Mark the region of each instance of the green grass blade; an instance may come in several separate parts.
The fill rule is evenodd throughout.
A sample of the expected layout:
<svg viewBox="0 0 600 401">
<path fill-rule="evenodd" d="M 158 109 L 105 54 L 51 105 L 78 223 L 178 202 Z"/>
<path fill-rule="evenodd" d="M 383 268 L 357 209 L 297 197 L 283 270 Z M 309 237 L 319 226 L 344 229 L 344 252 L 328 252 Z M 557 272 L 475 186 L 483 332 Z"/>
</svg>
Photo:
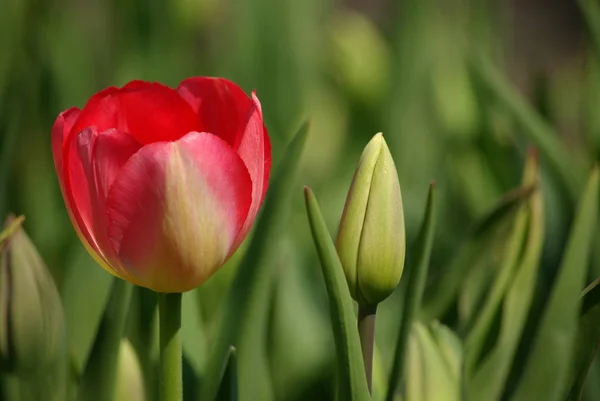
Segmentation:
<svg viewBox="0 0 600 401">
<path fill-rule="evenodd" d="M 308 131 L 309 125 L 306 121 L 300 128 L 288 147 L 272 181 L 260 216 L 256 224 L 256 231 L 225 301 L 220 328 L 216 337 L 217 341 L 210 357 L 201 392 L 201 401 L 213 401 L 218 393 L 220 367 L 231 345 L 235 345 L 238 350 L 238 357 L 240 394 L 247 394 L 262 400 L 270 395 L 250 393 L 253 389 L 257 391 L 269 391 L 263 387 L 266 383 L 258 383 L 256 371 L 263 368 L 265 375 L 261 371 L 260 380 L 269 380 L 265 377 L 268 370 L 266 357 L 259 347 L 264 341 L 256 336 L 261 335 L 254 330 L 265 330 L 271 281 L 273 270 L 268 258 L 284 227 L 294 185 L 296 173 Z M 259 342 L 240 347 L 241 340 L 246 344 L 252 341 Z M 265 325 L 256 319 L 265 319 Z"/>
<path fill-rule="evenodd" d="M 396 350 L 392 370 L 390 374 L 388 384 L 387 401 L 393 401 L 399 382 L 402 378 L 403 373 L 403 369 L 406 364 L 406 354 L 411 327 L 414 320 L 420 308 L 432 250 L 435 230 L 437 209 L 436 204 L 436 190 L 435 185 L 433 182 L 430 186 L 425 214 L 420 231 L 415 244 L 415 258 L 414 263 L 409 263 L 408 276 L 406 287 L 406 293 L 404 307 L 401 324 L 396 345 Z"/>
<path fill-rule="evenodd" d="M 434 284 L 431 289 L 427 289 L 423 310 L 424 319 L 429 320 L 438 318 L 444 314 L 454 300 L 465 277 L 469 275 L 470 270 L 481 256 L 488 249 L 489 243 L 494 241 L 498 229 L 511 217 L 516 213 L 521 205 L 528 200 L 533 192 L 534 187 L 525 187 L 516 189 L 505 194 L 502 198 L 476 225 L 474 230 L 468 237 L 456 256 L 452 260 L 449 266 L 443 270 L 442 275 Z"/>
<path fill-rule="evenodd" d="M 525 326 L 530 306 L 531 306 L 536 285 L 537 273 L 542 250 L 544 229 L 542 195 L 538 190 L 531 198 L 527 206 L 527 234 L 523 251 L 523 255 L 519 258 L 518 266 L 514 274 L 514 278 L 504 298 L 500 332 L 497 342 L 468 383 L 468 399 L 474 399 L 499 400 L 503 390 L 503 386 L 510 372 L 509 370 L 518 346 L 519 339 Z"/>
<path fill-rule="evenodd" d="M 93 347 L 81 379 L 78 401 L 111 401 L 114 396 L 118 369 L 119 354 L 129 311 L 133 285 L 123 280 L 114 279 L 108 303 L 96 336 Z"/>
<path fill-rule="evenodd" d="M 309 188 L 305 188 L 306 206 L 312 234 L 320 261 L 330 304 L 330 316 L 332 323 L 337 354 L 338 378 L 338 400 L 359 401 L 371 399 L 368 391 L 361 349 L 353 303 L 343 271 L 338 255 L 313 193 Z"/>
<path fill-rule="evenodd" d="M 77 244 L 72 258 L 68 263 L 66 274 L 61 290 L 61 296 L 64 306 L 67 331 L 67 338 L 69 351 L 76 374 L 81 375 L 87 363 L 103 313 L 109 300 L 110 293 L 113 282 L 117 279 L 96 264 L 81 245 Z"/>
<path fill-rule="evenodd" d="M 465 345 L 466 352 L 465 359 L 466 370 L 468 375 L 475 371 L 476 366 L 483 354 L 485 344 L 497 313 L 507 292 L 517 272 L 528 226 L 528 203 L 522 203 L 514 220 L 510 237 L 506 246 L 500 268 L 491 287 L 487 292 L 487 296 L 483 300 L 483 304 L 478 307 L 478 312 L 468 324 L 468 332 Z M 538 178 L 538 167 L 536 154 L 531 153 L 525 165 L 522 186 L 527 187 L 534 187 Z M 529 202 L 534 198 L 530 197 Z"/>
<path fill-rule="evenodd" d="M 573 362 L 573 376 L 568 398 L 569 401 L 580 401 L 583 395 L 583 391 L 587 376 L 591 366 L 598 352 L 598 347 L 600 343 L 600 326 L 598 323 L 600 320 L 600 279 L 597 279 L 584 290 L 582 297 L 582 304 L 581 315 L 579 321 L 575 354 Z"/>
<path fill-rule="evenodd" d="M 600 3 L 596 0 L 578 0 L 579 7 L 586 22 L 587 29 L 595 51 L 597 59 L 600 61 Z"/>
<path fill-rule="evenodd" d="M 523 97 L 519 95 L 511 85 L 491 63 L 488 59 L 481 57 L 475 57 L 472 61 L 472 73 L 475 81 L 492 96 L 501 108 L 511 116 L 521 129 L 522 133 L 539 148 L 541 154 L 570 196 L 572 200 L 576 199 L 582 188 L 582 184 L 580 179 L 583 175 L 582 167 L 573 160 L 566 151 L 558 136 L 548 122 L 543 119 Z"/>
<path fill-rule="evenodd" d="M 231 346 L 223 364 L 220 384 L 217 396 L 217 401 L 238 401 L 237 370 L 237 365 L 236 348 Z"/>
<path fill-rule="evenodd" d="M 583 286 L 589 262 L 593 236 L 597 225 L 599 194 L 599 172 L 597 167 L 593 170 L 581 199 L 551 295 L 543 314 L 531 352 L 523 374 L 511 401 L 529 401 L 534 400 L 555 401 L 563 398 L 569 385 L 568 376 L 573 355 L 580 304 L 580 293 Z"/>
</svg>

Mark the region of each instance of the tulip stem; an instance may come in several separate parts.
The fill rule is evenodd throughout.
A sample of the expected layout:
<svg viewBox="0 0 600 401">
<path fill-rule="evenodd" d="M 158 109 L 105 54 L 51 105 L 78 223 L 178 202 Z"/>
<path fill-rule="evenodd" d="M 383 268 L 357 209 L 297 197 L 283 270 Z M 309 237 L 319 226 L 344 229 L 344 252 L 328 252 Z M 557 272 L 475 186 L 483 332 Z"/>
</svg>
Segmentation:
<svg viewBox="0 0 600 401">
<path fill-rule="evenodd" d="M 160 340 L 159 397 L 159 401 L 183 401 L 182 388 L 182 353 L 181 328 L 181 307 L 182 293 L 173 293 L 169 294 L 159 293 L 158 296 L 159 310 Z"/>
<path fill-rule="evenodd" d="M 367 383 L 370 394 L 371 393 L 372 383 L 372 370 L 373 354 L 375 335 L 375 325 L 376 311 L 377 305 L 373 306 L 359 306 L 358 315 L 358 327 L 364 364 Z"/>
</svg>

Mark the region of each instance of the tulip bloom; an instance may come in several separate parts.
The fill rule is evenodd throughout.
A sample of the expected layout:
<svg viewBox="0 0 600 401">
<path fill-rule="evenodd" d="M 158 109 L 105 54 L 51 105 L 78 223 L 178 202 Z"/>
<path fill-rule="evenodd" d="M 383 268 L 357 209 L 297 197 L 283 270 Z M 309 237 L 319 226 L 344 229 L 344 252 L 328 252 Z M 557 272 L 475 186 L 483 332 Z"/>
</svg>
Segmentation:
<svg viewBox="0 0 600 401">
<path fill-rule="evenodd" d="M 71 221 L 87 250 L 110 273 L 135 284 L 165 293 L 191 290 L 206 281 L 234 252 L 247 234 L 263 201 L 268 185 L 271 162 L 270 140 L 263 122 L 261 106 L 255 94 L 248 96 L 235 84 L 225 79 L 198 77 L 185 80 L 175 90 L 157 83 L 133 81 L 121 88 L 110 87 L 94 95 L 82 109 L 70 108 L 59 115 L 52 129 L 52 151 L 62 193 Z"/>
</svg>

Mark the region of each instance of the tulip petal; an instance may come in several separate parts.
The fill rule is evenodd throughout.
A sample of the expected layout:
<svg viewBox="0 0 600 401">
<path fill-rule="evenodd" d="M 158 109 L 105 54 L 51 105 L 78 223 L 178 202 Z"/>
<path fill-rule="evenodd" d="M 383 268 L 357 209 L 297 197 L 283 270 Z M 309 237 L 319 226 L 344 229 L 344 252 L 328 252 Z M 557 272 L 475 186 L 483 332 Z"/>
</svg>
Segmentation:
<svg viewBox="0 0 600 401">
<path fill-rule="evenodd" d="M 247 219 L 239 235 L 238 242 L 242 241 L 251 227 L 263 201 L 268 185 L 271 163 L 271 147 L 268 135 L 263 123 L 262 112 L 260 102 L 253 92 L 252 97 L 254 105 L 248 122 L 237 137 L 236 149 L 249 171 L 252 181 L 253 187 L 252 204 L 248 213 Z"/>
<path fill-rule="evenodd" d="M 127 278 L 127 274 L 121 269 L 115 256 L 110 252 L 111 248 L 108 240 L 105 219 L 104 207 L 107 190 L 106 188 L 116 176 L 118 170 L 141 146 L 128 135 L 115 130 L 109 130 L 100 134 L 95 127 L 89 127 L 77 134 L 72 134 L 65 145 L 65 158 L 66 162 L 64 167 L 66 204 L 70 206 L 70 216 L 74 225 L 88 252 L 108 271 L 122 278 Z"/>
<path fill-rule="evenodd" d="M 246 219 L 252 200 L 252 183 L 244 162 L 225 141 L 214 135 L 207 133 L 192 132 L 176 142 L 147 144 L 127 162 L 110 188 L 107 201 L 108 233 L 114 250 L 128 271 L 141 285 L 160 292 L 181 292 L 193 289 L 206 280 L 226 261 L 236 238 Z"/>
<path fill-rule="evenodd" d="M 253 103 L 248 95 L 236 84 L 224 78 L 200 77 L 194 77 L 182 81 L 177 89 L 183 99 L 188 102 L 196 114 L 202 131 L 209 132 L 223 139 L 233 147 L 236 142 L 236 138 L 245 125 L 252 110 Z"/>
<path fill-rule="evenodd" d="M 110 87 L 96 94 L 88 101 L 74 127 L 73 131 L 77 133 L 87 127 L 94 126 L 101 132 L 112 128 L 131 134 L 139 143 L 144 144 L 160 141 L 168 141 L 177 140 L 189 132 L 197 130 L 199 126 L 196 116 L 192 109 L 179 95 L 177 91 L 161 84 L 141 81 L 133 81 L 121 88 Z"/>
<path fill-rule="evenodd" d="M 92 202 L 90 196 L 89 178 L 83 166 L 89 164 L 93 143 L 95 128 L 89 128 L 76 135 L 69 135 L 65 143 L 63 155 L 64 199 L 73 225 L 85 248 L 98 263 L 108 271 L 120 277 L 112 268 L 98 246 L 92 232 Z"/>
<path fill-rule="evenodd" d="M 75 122 L 79 116 L 80 111 L 77 107 L 73 107 L 66 110 L 59 114 L 52 128 L 52 150 L 55 167 L 62 192 L 63 190 L 63 152 L 64 144 Z"/>
</svg>

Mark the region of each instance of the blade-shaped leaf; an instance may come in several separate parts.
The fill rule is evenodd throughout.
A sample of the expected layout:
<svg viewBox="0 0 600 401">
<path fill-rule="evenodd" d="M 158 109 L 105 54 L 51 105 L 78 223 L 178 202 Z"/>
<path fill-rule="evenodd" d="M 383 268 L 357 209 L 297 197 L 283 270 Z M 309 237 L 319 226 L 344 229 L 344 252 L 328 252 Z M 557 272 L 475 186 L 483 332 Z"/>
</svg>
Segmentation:
<svg viewBox="0 0 600 401">
<path fill-rule="evenodd" d="M 569 401 L 579 401 L 582 399 L 584 386 L 588 372 L 598 352 L 600 341 L 600 326 L 598 323 L 600 320 L 600 279 L 597 279 L 584 290 L 582 296 L 582 303 L 581 314 L 579 321 L 575 354 L 573 362 L 573 376 L 568 398 Z"/>
<path fill-rule="evenodd" d="M 232 346 L 229 350 L 223 363 L 223 366 L 221 370 L 220 384 L 217 396 L 217 401 L 238 401 L 237 370 L 237 364 L 236 349 Z"/>
<path fill-rule="evenodd" d="M 426 320 L 434 319 L 443 315 L 451 304 L 464 280 L 472 269 L 486 252 L 490 243 L 495 241 L 498 231 L 510 217 L 514 215 L 522 204 L 527 201 L 533 192 L 534 187 L 523 187 L 509 192 L 483 217 L 457 254 L 451 261 L 449 266 L 443 270 L 442 276 L 437 279 L 432 287 L 425 291 L 426 295 L 423 307 L 423 315 Z"/>
<path fill-rule="evenodd" d="M 330 305 L 330 316 L 332 323 L 337 354 L 338 378 L 338 400 L 359 401 L 371 399 L 368 391 L 359 337 L 357 327 L 357 321 L 354 311 L 353 303 L 350 293 L 336 249 L 320 211 L 315 196 L 309 188 L 305 188 L 305 193 L 307 212 L 313 238 L 321 263 Z"/>
<path fill-rule="evenodd" d="M 61 291 L 65 314 L 69 352 L 77 375 L 82 373 L 91 351 L 102 316 L 108 302 L 113 281 L 118 280 L 105 271 L 93 261 L 81 245 L 77 244 L 72 260 L 68 263 L 68 267 Z"/>
<path fill-rule="evenodd" d="M 600 3 L 596 0 L 578 0 L 579 7 L 582 12 L 582 14 L 585 19 L 590 38 L 593 44 L 597 59 L 600 60 Z"/>
<path fill-rule="evenodd" d="M 487 296 L 482 300 L 483 304 L 478 307 L 478 313 L 473 317 L 473 321 L 468 324 L 468 332 L 465 345 L 466 350 L 465 361 L 466 370 L 469 375 L 473 372 L 482 355 L 484 346 L 496 315 L 512 281 L 517 273 L 524 242 L 526 238 L 528 218 L 528 204 L 523 202 L 520 206 L 514 221 L 508 243 L 504 250 L 503 258 L 498 272 L 491 286 L 487 291 Z M 525 187 L 534 185 L 538 177 L 538 165 L 536 153 L 531 152 L 526 163 L 522 182 Z M 535 198 L 529 197 L 529 204 Z"/>
<path fill-rule="evenodd" d="M 81 380 L 78 400 L 83 401 L 101 401 L 110 400 L 115 392 L 116 376 L 120 351 L 129 309 L 133 286 L 124 280 L 114 279 L 109 299 L 96 335 L 92 350 L 86 364 Z"/>
<path fill-rule="evenodd" d="M 599 176 L 597 166 L 591 174 L 580 202 L 551 295 L 544 311 L 526 367 L 511 401 L 530 401 L 534 399 L 549 401 L 559 400 L 564 397 L 568 384 L 568 375 L 573 354 L 580 304 L 580 293 L 583 286 L 588 265 L 593 236 L 597 225 L 599 194 Z"/>
<path fill-rule="evenodd" d="M 425 215 L 416 241 L 414 254 L 415 256 L 414 263 L 408 262 L 407 279 L 405 300 L 401 323 L 396 346 L 396 350 L 392 370 L 389 377 L 387 397 L 387 401 L 393 401 L 396 391 L 398 383 L 402 378 L 403 369 L 406 364 L 406 352 L 408 344 L 409 336 L 412 324 L 421 306 L 421 302 L 430 261 L 436 222 L 436 193 L 435 184 L 432 183 L 430 186 Z"/>
<path fill-rule="evenodd" d="M 520 258 L 512 281 L 503 301 L 503 310 L 500 331 L 497 342 L 468 383 L 468 399 L 474 399 L 499 400 L 524 327 L 532 301 L 536 283 L 537 274 L 543 243 L 543 235 L 544 229 L 542 195 L 538 190 L 531 198 L 527 206 L 527 233 L 523 250 L 523 254 Z"/>
<path fill-rule="evenodd" d="M 268 393 L 258 394 L 250 391 L 270 391 L 265 386 L 266 375 L 268 371 L 266 358 L 259 347 L 263 339 L 257 338 L 266 325 L 270 287 L 273 270 L 268 261 L 270 249 L 274 248 L 279 236 L 279 231 L 284 227 L 296 173 L 308 131 L 307 121 L 301 127 L 288 146 L 272 181 L 260 216 L 256 224 L 256 231 L 252 239 L 247 252 L 239 268 L 238 274 L 229 291 L 224 307 L 221 324 L 216 338 L 217 342 L 210 357 L 201 392 L 201 400 L 206 401 L 214 400 L 217 394 L 219 382 L 218 377 L 220 366 L 232 343 L 238 348 L 239 383 L 241 396 L 254 397 L 264 400 Z M 248 342 L 257 341 L 249 346 L 239 346 L 240 341 Z M 265 369 L 260 375 L 256 375 L 256 369 Z M 255 387 L 253 389 L 243 389 L 246 385 Z M 264 325 L 257 319 L 265 319 Z M 259 384 L 257 377 L 264 381 Z"/>
<path fill-rule="evenodd" d="M 581 178 L 583 174 L 582 167 L 577 161 L 570 158 L 554 130 L 511 85 L 491 63 L 488 59 L 481 57 L 474 57 L 471 64 L 472 72 L 475 82 L 492 95 L 500 107 L 508 113 L 520 127 L 523 134 L 538 147 L 542 155 L 549 165 L 555 175 L 570 195 L 570 199 L 575 200 L 582 187 Z"/>
</svg>

